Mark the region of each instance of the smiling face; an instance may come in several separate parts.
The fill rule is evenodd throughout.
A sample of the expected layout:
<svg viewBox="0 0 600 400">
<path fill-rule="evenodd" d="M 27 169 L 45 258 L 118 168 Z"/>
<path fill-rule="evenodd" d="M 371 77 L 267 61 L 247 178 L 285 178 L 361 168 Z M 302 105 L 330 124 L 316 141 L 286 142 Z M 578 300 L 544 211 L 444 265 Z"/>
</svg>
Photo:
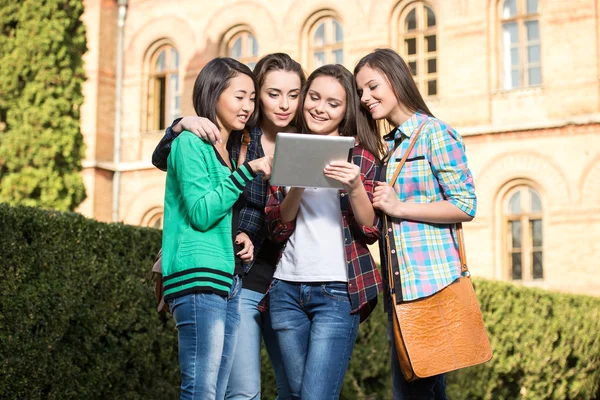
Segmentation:
<svg viewBox="0 0 600 400">
<path fill-rule="evenodd" d="M 260 90 L 261 112 L 261 117 L 263 121 L 267 121 L 279 128 L 286 128 L 294 119 L 298 108 L 301 85 L 300 78 L 296 73 L 282 70 L 275 70 L 267 73 L 263 84 Z"/>
<path fill-rule="evenodd" d="M 248 120 L 254 111 L 255 105 L 255 90 L 253 81 L 249 76 L 240 73 L 229 80 L 229 86 L 222 92 L 217 101 L 216 108 L 217 122 L 221 127 L 229 132 L 233 130 L 243 130 Z"/>
<path fill-rule="evenodd" d="M 402 109 L 388 80 L 381 72 L 368 66 L 363 66 L 356 75 L 356 80 L 359 94 L 361 97 L 361 105 L 367 109 L 375 120 L 380 120 L 385 119 L 397 126 L 398 114 L 402 113 Z"/>
<path fill-rule="evenodd" d="M 304 102 L 303 111 L 303 115 L 307 127 L 311 133 L 322 135 L 339 135 L 338 128 L 345 115 L 346 107 L 346 93 L 343 87 L 335 78 L 327 76 L 319 76 L 313 80 L 308 89 Z"/>
</svg>

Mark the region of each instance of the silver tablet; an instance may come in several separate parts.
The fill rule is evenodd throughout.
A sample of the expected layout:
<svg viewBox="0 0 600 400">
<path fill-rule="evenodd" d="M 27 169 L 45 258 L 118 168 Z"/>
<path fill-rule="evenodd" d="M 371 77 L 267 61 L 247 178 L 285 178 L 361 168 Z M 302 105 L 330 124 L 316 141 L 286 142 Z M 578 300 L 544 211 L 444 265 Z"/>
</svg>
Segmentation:
<svg viewBox="0 0 600 400">
<path fill-rule="evenodd" d="M 275 186 L 329 188 L 344 188 L 340 182 L 326 177 L 323 172 L 325 166 L 334 161 L 351 161 L 352 151 L 355 141 L 354 137 L 328 136 L 312 134 L 288 133 L 278 133 L 276 138 L 272 174 L 270 180 L 270 184 Z"/>
</svg>

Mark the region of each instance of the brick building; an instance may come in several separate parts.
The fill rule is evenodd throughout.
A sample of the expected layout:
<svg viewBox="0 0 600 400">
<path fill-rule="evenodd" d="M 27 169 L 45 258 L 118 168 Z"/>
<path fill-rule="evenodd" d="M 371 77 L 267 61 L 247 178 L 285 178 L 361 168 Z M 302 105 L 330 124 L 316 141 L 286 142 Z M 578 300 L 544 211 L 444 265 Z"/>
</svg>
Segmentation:
<svg viewBox="0 0 600 400">
<path fill-rule="evenodd" d="M 432 0 L 428 1 L 396 0 L 212 0 L 84 0 L 89 50 L 85 57 L 88 80 L 84 86 L 85 102 L 82 111 L 82 130 L 88 147 L 83 171 L 88 197 L 78 211 L 100 220 L 161 227 L 165 174 L 151 167 L 150 156 L 166 125 L 176 116 L 193 114 L 191 95 L 194 80 L 203 65 L 216 56 L 230 55 L 252 66 L 260 56 L 276 51 L 287 52 L 309 71 L 324 63 L 341 62 L 351 70 L 360 57 L 377 47 L 391 46 L 405 56 L 432 111 L 464 135 L 479 198 L 477 218 L 465 228 L 470 265 L 476 275 L 565 291 L 600 294 L 600 24 L 598 0 Z"/>
</svg>

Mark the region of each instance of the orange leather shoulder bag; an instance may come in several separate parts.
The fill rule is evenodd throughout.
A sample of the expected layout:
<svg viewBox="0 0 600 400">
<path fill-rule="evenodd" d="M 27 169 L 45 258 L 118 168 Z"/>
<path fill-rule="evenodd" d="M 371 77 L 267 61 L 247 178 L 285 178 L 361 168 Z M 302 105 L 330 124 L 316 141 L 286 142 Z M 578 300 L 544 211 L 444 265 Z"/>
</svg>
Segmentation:
<svg viewBox="0 0 600 400">
<path fill-rule="evenodd" d="M 487 362 L 492 358 L 492 351 L 467 265 L 462 227 L 462 223 L 457 223 L 455 229 L 462 272 L 461 277 L 445 288 L 431 296 L 411 301 L 397 301 L 395 291 L 390 261 L 392 257 L 388 233 L 389 216 L 385 216 L 384 221 L 386 246 L 388 261 L 388 277 L 392 302 L 394 340 L 401 369 L 407 382 Z M 395 182 L 400 172 L 415 144 L 424 123 L 413 134 L 408 150 L 402 158 L 390 182 Z"/>
</svg>

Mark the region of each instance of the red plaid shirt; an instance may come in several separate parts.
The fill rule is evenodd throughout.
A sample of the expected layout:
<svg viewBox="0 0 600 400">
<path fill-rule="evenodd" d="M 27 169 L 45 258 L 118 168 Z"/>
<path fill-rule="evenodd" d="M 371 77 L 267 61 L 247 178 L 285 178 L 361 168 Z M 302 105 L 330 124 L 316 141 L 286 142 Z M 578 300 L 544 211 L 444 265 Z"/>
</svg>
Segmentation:
<svg viewBox="0 0 600 400">
<path fill-rule="evenodd" d="M 376 242 L 379 238 L 380 233 L 378 216 L 376 215 L 372 226 L 364 226 L 357 223 L 346 191 L 341 189 L 339 193 L 342 216 L 345 253 L 348 273 L 348 290 L 352 309 L 351 313 L 361 312 L 361 321 L 366 319 L 376 304 L 378 294 L 382 289 L 382 280 L 379 272 L 367 246 Z M 284 187 L 269 186 L 267 195 L 266 216 L 268 235 L 274 242 L 285 243 L 294 231 L 296 222 L 295 220 L 285 223 L 281 222 L 281 204 L 285 196 Z M 380 164 L 373 155 L 360 146 L 354 146 L 352 162 L 360 167 L 361 179 L 370 200 L 372 202 L 375 183 L 379 176 Z"/>
</svg>

